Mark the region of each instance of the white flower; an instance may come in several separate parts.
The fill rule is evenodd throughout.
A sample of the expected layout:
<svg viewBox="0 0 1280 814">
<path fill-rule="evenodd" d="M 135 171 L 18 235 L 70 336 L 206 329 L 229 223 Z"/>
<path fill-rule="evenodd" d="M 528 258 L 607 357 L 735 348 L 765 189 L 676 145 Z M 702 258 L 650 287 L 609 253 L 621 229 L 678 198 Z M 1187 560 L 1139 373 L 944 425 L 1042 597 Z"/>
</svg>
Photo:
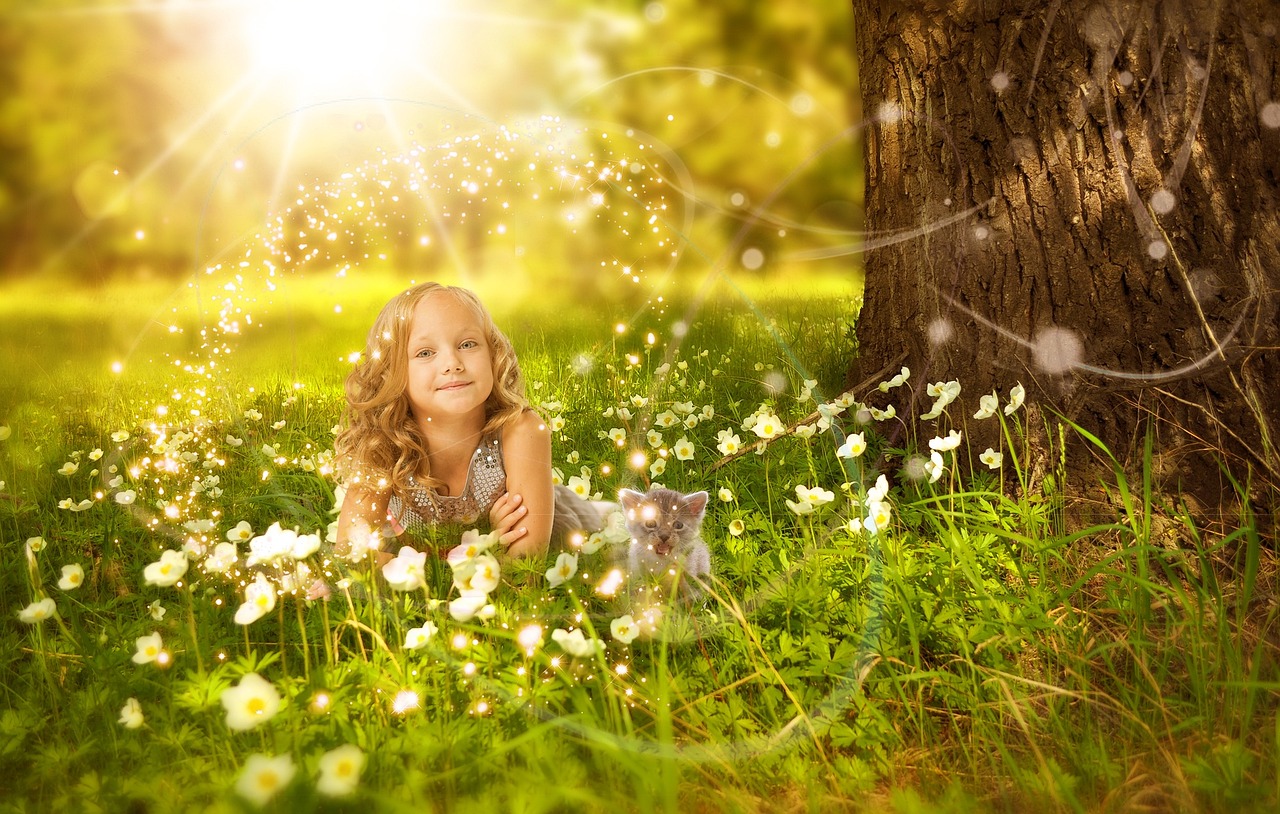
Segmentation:
<svg viewBox="0 0 1280 814">
<path fill-rule="evenodd" d="M 670 410 L 666 410 L 655 416 L 654 422 L 656 426 L 663 428 L 668 428 L 680 423 L 680 419 L 676 416 L 674 412 Z"/>
<path fill-rule="evenodd" d="M 226 532 L 226 539 L 230 542 L 242 542 L 250 540 L 254 537 L 251 525 L 246 521 L 241 520 L 233 527 Z"/>
<path fill-rule="evenodd" d="M 929 449 L 940 452 L 952 451 L 958 447 L 962 440 L 962 432 L 955 430 L 951 430 L 945 438 L 941 437 L 935 437 L 928 442 Z"/>
<path fill-rule="evenodd" d="M 636 638 L 639 632 L 639 628 L 636 624 L 632 616 L 628 614 L 612 620 L 610 627 L 612 638 L 624 644 L 629 644 Z"/>
<path fill-rule="evenodd" d="M 28 624 L 36 624 L 54 615 L 56 611 L 56 604 L 53 599 L 48 597 L 31 603 L 18 612 L 19 621 Z"/>
<path fill-rule="evenodd" d="M 127 729 L 138 729 L 144 724 L 144 718 L 140 703 L 135 697 L 130 697 L 126 701 L 120 712 L 118 723 Z"/>
<path fill-rule="evenodd" d="M 404 645 L 404 649 L 409 650 L 416 650 L 424 647 L 427 643 L 438 631 L 438 627 L 431 621 L 425 621 L 422 626 L 410 629 L 407 633 Z"/>
<path fill-rule="evenodd" d="M 784 428 L 781 421 L 774 415 L 768 412 L 765 412 L 757 417 L 751 427 L 752 432 L 761 438 L 765 439 L 769 439 L 781 434 Z"/>
<path fill-rule="evenodd" d="M 59 588 L 65 591 L 73 590 L 79 587 L 83 583 L 84 573 L 82 566 L 78 564 L 69 564 L 62 567 L 62 574 L 57 584 Z"/>
<path fill-rule="evenodd" d="M 25 544 L 28 552 L 37 553 L 43 550 L 46 545 L 45 539 L 41 536 L 34 536 L 27 539 Z"/>
<path fill-rule="evenodd" d="M 257 574 L 254 582 L 245 587 L 245 601 L 237 610 L 233 620 L 238 624 L 248 625 L 261 618 L 275 608 L 277 593 L 276 587 L 261 574 Z"/>
<path fill-rule="evenodd" d="M 661 475 L 665 472 L 666 462 L 666 458 L 658 458 L 650 465 L 649 469 L 650 477 L 655 478 Z"/>
<path fill-rule="evenodd" d="M 865 451 L 867 446 L 863 432 L 848 435 L 843 445 L 840 446 L 837 451 L 837 456 L 843 458 L 856 458 L 862 455 Z"/>
<path fill-rule="evenodd" d="M 633 395 L 630 399 L 631 404 L 635 407 L 639 408 L 643 408 L 648 405 L 649 399 L 646 397 L 638 395 Z"/>
<path fill-rule="evenodd" d="M 469 529 L 463 533 L 460 544 L 449 551 L 446 558 L 450 566 L 456 569 L 461 563 L 471 561 L 498 542 L 499 535 L 495 532 L 483 535 L 477 529 Z"/>
<path fill-rule="evenodd" d="M 235 784 L 235 791 L 255 806 L 261 808 L 292 780 L 296 770 L 291 756 L 287 753 L 273 757 L 255 753 L 248 757 L 244 767 Z"/>
<path fill-rule="evenodd" d="M 881 421 L 891 419 L 896 416 L 896 407 L 891 404 L 883 411 L 873 407 L 869 407 L 868 409 L 873 419 L 877 421 Z"/>
<path fill-rule="evenodd" d="M 487 603 L 487 595 L 479 591 L 465 591 L 449 603 L 449 612 L 451 617 L 459 622 L 467 621 L 483 610 Z"/>
<path fill-rule="evenodd" d="M 165 550 L 158 561 L 147 565 L 143 571 L 144 583 L 161 587 L 168 587 L 177 583 L 186 572 L 188 565 L 187 555 L 183 551 Z"/>
<path fill-rule="evenodd" d="M 251 408 L 244 411 L 244 417 L 249 420 L 256 421 L 263 419 L 262 413 L 255 409 Z"/>
<path fill-rule="evenodd" d="M 232 435 L 228 434 L 225 439 L 227 444 L 232 447 L 238 447 L 242 446 L 244 442 L 243 439 L 236 437 Z"/>
<path fill-rule="evenodd" d="M 121 505 L 131 505 L 136 501 L 137 495 L 136 490 L 129 489 L 117 492 L 114 496 L 115 501 Z"/>
<path fill-rule="evenodd" d="M 938 382 L 928 385 L 927 390 L 928 395 L 936 399 L 930 411 L 921 416 L 921 420 L 933 420 L 940 416 L 943 411 L 961 393 L 961 387 L 958 381 L 953 380 L 946 382 Z"/>
<path fill-rule="evenodd" d="M 656 430 L 650 429 L 646 436 L 647 441 L 651 448 L 657 449 L 663 445 L 663 437 L 661 433 Z"/>
<path fill-rule="evenodd" d="M 888 392 L 888 390 L 903 385 L 910 375 L 910 369 L 905 366 L 901 368 L 900 373 L 889 380 L 885 382 L 881 382 L 878 387 L 881 392 Z"/>
<path fill-rule="evenodd" d="M 723 502 L 732 502 L 734 499 L 734 493 L 729 487 L 721 487 L 718 491 L 718 499 Z"/>
<path fill-rule="evenodd" d="M 622 428 L 613 428 L 608 431 L 607 437 L 615 444 L 620 447 L 624 445 L 626 440 L 626 430 Z"/>
<path fill-rule="evenodd" d="M 730 522 L 728 529 L 730 534 L 735 537 L 740 536 L 745 532 L 745 523 L 740 519 L 735 519 Z"/>
<path fill-rule="evenodd" d="M 611 512 L 605 520 L 605 527 L 601 532 L 606 542 L 614 544 L 627 542 L 631 540 L 631 535 L 626 525 L 626 520 L 622 510 L 616 510 Z"/>
<path fill-rule="evenodd" d="M 262 453 L 269 458 L 275 458 L 278 454 L 277 450 L 272 446 L 267 444 L 263 444 L 261 448 Z"/>
<path fill-rule="evenodd" d="M 130 438 L 130 433 L 125 430 L 118 430 L 111 433 L 111 440 L 116 443 L 122 443 Z"/>
<path fill-rule="evenodd" d="M 238 685 L 228 688 L 221 693 L 220 700 L 226 711 L 226 726 L 233 731 L 246 731 L 254 728 L 271 719 L 279 710 L 281 703 L 281 697 L 272 684 L 254 671 L 243 676 Z"/>
<path fill-rule="evenodd" d="M 295 535 L 293 546 L 290 555 L 294 560 L 301 560 L 305 559 L 318 551 L 321 545 L 321 539 L 318 533 L 311 534 L 299 534 Z"/>
<path fill-rule="evenodd" d="M 1025 398 L 1025 390 L 1019 382 L 1010 391 L 1010 400 L 1004 409 L 1005 415 L 1010 415 L 1023 405 Z"/>
<path fill-rule="evenodd" d="M 1002 453 L 994 451 L 992 448 L 988 447 L 984 452 L 979 455 L 979 460 L 993 470 L 1000 468 L 1003 457 Z"/>
<path fill-rule="evenodd" d="M 998 395 L 994 392 L 990 394 L 981 396 L 980 401 L 979 409 L 973 416 L 974 419 L 982 420 L 993 416 L 998 408 Z"/>
<path fill-rule="evenodd" d="M 571 476 L 568 480 L 567 487 L 579 497 L 585 500 L 589 499 L 591 494 L 590 481 L 586 478 L 578 476 Z"/>
<path fill-rule="evenodd" d="M 556 415 L 548 420 L 548 425 L 551 432 L 558 432 L 564 428 L 566 424 L 566 420 L 560 415 Z"/>
<path fill-rule="evenodd" d="M 786 504 L 796 515 L 804 515 L 814 512 L 817 508 L 834 500 L 834 492 L 817 487 L 811 488 L 798 484 L 795 488 L 798 500 L 794 502 L 787 499 Z"/>
<path fill-rule="evenodd" d="M 924 463 L 924 470 L 930 483 L 936 483 L 941 477 L 945 468 L 943 459 L 941 455 L 938 451 L 932 451 L 930 455 L 930 459 Z"/>
<path fill-rule="evenodd" d="M 814 436 L 819 429 L 814 424 L 803 424 L 796 426 L 794 432 L 795 436 L 802 439 L 808 439 Z"/>
<path fill-rule="evenodd" d="M 730 456 L 742 447 L 742 439 L 734 433 L 729 430 L 722 430 L 722 437 L 716 447 L 721 452 L 722 456 Z"/>
<path fill-rule="evenodd" d="M 204 570 L 209 573 L 225 573 L 234 565 L 238 558 L 236 546 L 228 541 L 216 545 L 212 553 L 204 562 Z"/>
<path fill-rule="evenodd" d="M 354 744 L 345 744 L 327 752 L 321 757 L 319 763 L 320 777 L 317 783 L 317 790 L 322 794 L 335 797 L 349 795 L 357 788 L 366 759 L 365 754 Z"/>
<path fill-rule="evenodd" d="M 403 546 L 396 557 L 385 564 L 382 569 L 383 575 L 390 587 L 399 591 L 413 591 L 422 587 L 425 583 L 425 565 L 426 553 L 416 550 L 409 546 Z"/>
<path fill-rule="evenodd" d="M 478 556 L 471 562 L 474 570 L 468 581 L 471 589 L 486 594 L 490 593 L 497 588 L 500 582 L 500 567 L 496 558 L 486 553 Z"/>
<path fill-rule="evenodd" d="M 577 570 L 578 560 L 577 555 L 562 551 L 558 556 L 554 566 L 546 571 L 545 575 L 550 587 L 556 587 L 573 577 Z"/>
<path fill-rule="evenodd" d="M 887 527 L 891 519 L 891 513 L 889 504 L 878 501 L 867 504 L 868 513 L 862 524 L 864 529 L 872 535 Z M 851 527 L 858 522 L 855 520 L 851 522 Z"/>
<path fill-rule="evenodd" d="M 286 424 L 286 420 L 280 420 L 273 423 L 271 427 L 275 430 L 279 430 L 284 428 Z"/>
<path fill-rule="evenodd" d="M 559 644 L 566 652 L 575 657 L 584 658 L 589 657 L 603 649 L 604 643 L 598 639 L 586 639 L 581 628 L 570 631 L 558 628 L 551 633 L 551 638 Z"/>
<path fill-rule="evenodd" d="M 162 636 L 157 632 L 153 631 L 150 635 L 139 637 L 135 640 L 136 653 L 131 657 L 134 663 L 139 664 L 153 663 L 159 656 L 163 649 Z"/>
<path fill-rule="evenodd" d="M 89 460 L 94 461 L 100 460 L 103 454 L 103 450 L 99 448 L 95 448 L 95 449 L 88 453 Z"/>
<path fill-rule="evenodd" d="M 6 425 L 0 425 L 0 441 L 4 441 L 11 437 L 11 428 Z"/>
<path fill-rule="evenodd" d="M 57 471 L 58 473 L 67 476 L 75 474 L 78 470 L 78 464 L 72 461 L 66 461 Z"/>
<path fill-rule="evenodd" d="M 866 498 L 868 503 L 885 501 L 888 493 L 889 487 L 886 476 L 881 473 L 873 486 L 867 491 Z"/>
<path fill-rule="evenodd" d="M 619 407 L 616 412 L 618 417 L 624 421 L 630 421 L 632 417 L 632 413 L 630 409 L 625 407 Z"/>
<path fill-rule="evenodd" d="M 272 524 L 264 534 L 253 538 L 249 546 L 250 552 L 245 562 L 249 568 L 261 564 L 277 564 L 286 557 L 298 560 L 306 558 L 319 549 L 321 541 L 318 534 L 306 535 L 299 535 L 296 529 L 283 529 L 278 522 Z M 232 537 L 232 533 L 228 533 L 228 538 Z"/>
<path fill-rule="evenodd" d="M 694 447 L 687 437 L 682 436 L 676 443 L 673 448 L 673 452 L 679 460 L 685 461 L 693 459 L 695 454 Z"/>
<path fill-rule="evenodd" d="M 206 534 L 212 531 L 215 527 L 215 523 L 209 519 L 194 519 L 183 523 L 184 528 L 193 534 Z"/>
<path fill-rule="evenodd" d="M 148 604 L 148 609 L 150 617 L 157 622 L 162 621 L 168 610 L 162 606 L 161 602 L 157 599 Z"/>
<path fill-rule="evenodd" d="M 581 548 L 582 552 L 589 555 L 595 553 L 606 544 L 607 540 L 604 534 L 600 532 L 592 532 L 582 543 Z"/>
</svg>

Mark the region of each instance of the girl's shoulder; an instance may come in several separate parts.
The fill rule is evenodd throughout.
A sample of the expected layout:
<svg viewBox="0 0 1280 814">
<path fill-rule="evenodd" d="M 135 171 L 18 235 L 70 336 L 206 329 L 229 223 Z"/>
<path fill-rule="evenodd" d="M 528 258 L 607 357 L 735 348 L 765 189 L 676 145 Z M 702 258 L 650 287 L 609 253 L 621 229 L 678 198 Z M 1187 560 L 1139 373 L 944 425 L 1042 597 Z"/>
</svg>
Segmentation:
<svg viewBox="0 0 1280 814">
<path fill-rule="evenodd" d="M 507 449 L 513 448 L 526 448 L 529 444 L 548 443 L 550 436 L 550 431 L 544 419 L 532 408 L 525 408 L 518 417 L 506 424 L 501 431 L 503 447 Z"/>
</svg>

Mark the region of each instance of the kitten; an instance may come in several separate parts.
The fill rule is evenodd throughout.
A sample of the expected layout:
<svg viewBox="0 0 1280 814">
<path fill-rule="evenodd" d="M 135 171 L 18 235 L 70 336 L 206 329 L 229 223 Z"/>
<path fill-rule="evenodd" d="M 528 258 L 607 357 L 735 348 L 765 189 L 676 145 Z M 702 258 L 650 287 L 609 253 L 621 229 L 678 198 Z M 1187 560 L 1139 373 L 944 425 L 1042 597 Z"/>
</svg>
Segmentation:
<svg viewBox="0 0 1280 814">
<path fill-rule="evenodd" d="M 702 593 L 697 580 L 705 580 L 710 574 L 710 555 L 707 546 L 700 538 L 700 529 L 708 499 L 708 492 L 701 491 L 686 495 L 670 489 L 656 488 L 645 494 L 627 489 L 620 490 L 619 498 L 625 513 L 627 528 L 631 535 L 629 554 L 629 571 L 633 580 L 643 580 L 656 577 L 689 599 L 699 599 Z"/>
</svg>

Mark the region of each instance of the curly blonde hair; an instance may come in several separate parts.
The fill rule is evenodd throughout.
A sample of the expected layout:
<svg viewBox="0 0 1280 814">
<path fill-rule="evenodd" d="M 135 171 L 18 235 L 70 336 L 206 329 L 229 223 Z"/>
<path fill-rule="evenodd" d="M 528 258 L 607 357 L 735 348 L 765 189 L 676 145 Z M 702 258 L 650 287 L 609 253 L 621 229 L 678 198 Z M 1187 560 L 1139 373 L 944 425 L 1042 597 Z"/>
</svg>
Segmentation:
<svg viewBox="0 0 1280 814">
<path fill-rule="evenodd" d="M 346 405 L 342 429 L 335 441 L 339 475 L 349 484 L 370 483 L 402 495 L 409 493 L 411 476 L 430 489 L 443 484 L 430 473 L 428 444 L 413 419 L 407 393 L 408 347 L 413 311 L 420 302 L 432 295 L 449 295 L 470 309 L 484 327 L 493 367 L 493 389 L 485 403 L 485 435 L 494 432 L 518 418 L 529 407 L 523 378 L 513 347 L 476 295 L 467 289 L 428 281 L 401 292 L 385 305 L 371 327 L 362 356 L 345 380 Z"/>
</svg>

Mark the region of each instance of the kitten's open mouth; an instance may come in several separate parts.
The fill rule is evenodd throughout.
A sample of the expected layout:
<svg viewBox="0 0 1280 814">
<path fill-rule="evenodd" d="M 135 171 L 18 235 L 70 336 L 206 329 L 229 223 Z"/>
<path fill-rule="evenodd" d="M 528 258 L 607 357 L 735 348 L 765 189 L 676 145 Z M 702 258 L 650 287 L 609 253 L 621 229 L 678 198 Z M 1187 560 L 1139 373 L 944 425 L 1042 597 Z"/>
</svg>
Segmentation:
<svg viewBox="0 0 1280 814">
<path fill-rule="evenodd" d="M 657 554 L 661 556 L 665 556 L 669 554 L 672 547 L 670 543 L 661 542 L 661 543 L 656 544 L 654 548 Z"/>
</svg>

